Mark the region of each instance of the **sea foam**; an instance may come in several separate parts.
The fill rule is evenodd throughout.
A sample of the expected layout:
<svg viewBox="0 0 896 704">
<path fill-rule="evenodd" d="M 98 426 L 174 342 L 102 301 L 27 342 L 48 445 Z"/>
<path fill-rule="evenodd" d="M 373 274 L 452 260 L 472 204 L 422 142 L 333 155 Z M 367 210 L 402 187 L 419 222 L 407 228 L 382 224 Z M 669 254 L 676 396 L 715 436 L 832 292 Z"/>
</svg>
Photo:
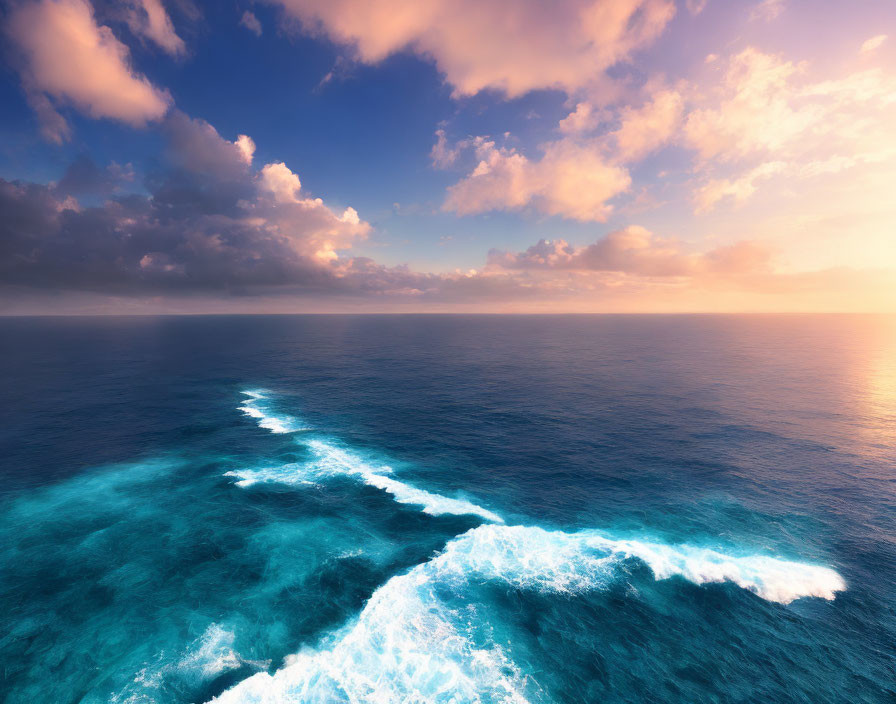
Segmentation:
<svg viewBox="0 0 896 704">
<path fill-rule="evenodd" d="M 246 397 L 238 409 L 248 416 L 256 420 L 259 426 L 277 434 L 291 433 L 308 429 L 296 418 L 289 415 L 275 413 L 269 406 L 267 394 L 260 390 L 247 390 L 240 392 Z"/>
<path fill-rule="evenodd" d="M 310 439 L 303 442 L 312 455 L 311 461 L 303 463 L 289 463 L 275 467 L 258 469 L 244 469 L 227 472 L 227 476 L 233 476 L 239 478 L 238 485 L 245 487 L 262 482 L 272 482 L 295 485 L 304 484 L 317 484 L 319 480 L 334 476 L 345 476 L 352 477 L 388 493 L 399 503 L 421 506 L 424 513 L 432 515 L 475 515 L 492 522 L 502 523 L 503 519 L 495 513 L 464 499 L 448 497 L 421 489 L 393 477 L 391 468 L 386 465 L 374 465 L 355 454 L 318 439 Z"/>
<path fill-rule="evenodd" d="M 385 582 L 371 597 L 356 620 L 338 633 L 321 649 L 303 651 L 289 658 L 275 674 L 257 673 L 216 698 L 216 704 L 276 704 L 290 702 L 493 702 L 520 704 L 538 696 L 538 685 L 520 672 L 497 644 L 473 635 L 473 624 L 479 617 L 475 603 L 463 610 L 447 605 L 439 594 L 461 595 L 472 580 L 502 583 L 515 588 L 550 593 L 576 594 L 603 588 L 626 573 L 618 568 L 628 559 L 638 559 L 648 565 L 658 580 L 678 576 L 697 584 L 730 581 L 767 600 L 786 603 L 806 595 L 831 599 L 846 586 L 842 578 L 830 568 L 760 556 L 733 556 L 707 549 L 609 538 L 594 531 L 568 533 L 521 526 L 483 525 L 453 539 L 437 557 Z"/>
<path fill-rule="evenodd" d="M 111 697 L 111 704 L 150 704 L 167 699 L 164 692 L 166 686 L 194 689 L 226 672 L 246 667 L 256 670 L 264 670 L 270 665 L 270 661 L 245 660 L 234 648 L 235 636 L 233 632 L 213 622 L 175 661 L 165 661 L 163 652 L 159 655 L 161 664 L 147 665 L 135 676 L 131 685 Z"/>
</svg>

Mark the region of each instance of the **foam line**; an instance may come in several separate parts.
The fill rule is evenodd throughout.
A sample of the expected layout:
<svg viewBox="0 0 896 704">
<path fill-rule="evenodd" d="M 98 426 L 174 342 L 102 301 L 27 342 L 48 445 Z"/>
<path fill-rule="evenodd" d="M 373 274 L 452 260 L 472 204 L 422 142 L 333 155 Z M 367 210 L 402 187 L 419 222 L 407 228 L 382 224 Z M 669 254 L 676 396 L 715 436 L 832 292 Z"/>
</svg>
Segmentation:
<svg viewBox="0 0 896 704">
<path fill-rule="evenodd" d="M 291 463 L 271 468 L 230 471 L 227 475 L 239 478 L 237 484 L 244 487 L 261 482 L 274 482 L 286 484 L 315 484 L 317 480 L 330 476 L 347 476 L 356 478 L 369 485 L 389 493 L 399 503 L 421 506 L 424 513 L 432 515 L 475 515 L 492 522 L 503 523 L 503 519 L 495 513 L 464 499 L 453 498 L 426 491 L 390 476 L 393 470 L 385 465 L 375 466 L 353 454 L 324 441 L 313 439 L 303 442 L 314 457 L 309 463 Z"/>
<path fill-rule="evenodd" d="M 271 661 L 244 660 L 234 647 L 235 636 L 233 632 L 213 622 L 201 636 L 190 645 L 178 660 L 165 662 L 155 667 L 148 666 L 139 671 L 131 684 L 122 691 L 112 696 L 110 700 L 111 704 L 153 704 L 165 695 L 165 686 L 196 688 L 224 673 L 244 667 L 249 667 L 256 671 L 266 669 Z"/>
<path fill-rule="evenodd" d="M 437 596 L 447 588 L 454 594 L 462 594 L 470 579 L 502 582 L 516 588 L 549 592 L 576 593 L 603 588 L 624 573 L 618 568 L 630 557 L 647 563 L 658 580 L 678 576 L 698 584 L 731 581 L 765 599 L 785 603 L 807 595 L 831 599 L 846 587 L 842 578 L 829 568 L 761 556 L 732 556 L 708 549 L 645 542 L 612 540 L 596 532 L 562 533 L 534 527 L 483 525 L 451 541 L 437 557 L 387 581 L 366 604 L 356 621 L 335 635 L 328 646 L 295 654 L 275 674 L 257 673 L 214 699 L 215 704 L 285 704 L 289 702 L 432 702 L 459 701 L 522 704 L 537 693 L 537 685 L 522 674 L 496 643 L 480 641 L 469 624 L 479 618 L 472 603 L 468 609 L 451 609 Z"/>
<path fill-rule="evenodd" d="M 273 412 L 269 407 L 267 394 L 260 390 L 247 390 L 240 393 L 247 397 L 238 408 L 246 415 L 256 420 L 259 426 L 277 434 L 291 433 L 306 429 L 299 420 L 292 416 Z"/>
</svg>

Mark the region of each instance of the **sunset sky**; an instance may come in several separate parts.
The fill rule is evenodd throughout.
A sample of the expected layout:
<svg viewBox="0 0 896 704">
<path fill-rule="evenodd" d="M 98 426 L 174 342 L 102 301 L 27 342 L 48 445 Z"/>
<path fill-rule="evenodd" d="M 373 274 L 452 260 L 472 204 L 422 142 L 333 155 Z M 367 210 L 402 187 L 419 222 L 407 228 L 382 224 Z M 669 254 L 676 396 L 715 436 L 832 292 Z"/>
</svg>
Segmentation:
<svg viewBox="0 0 896 704">
<path fill-rule="evenodd" d="M 0 313 L 305 312 L 533 312 L 896 311 L 896 2 L 798 0 L 283 0 L 197 3 L 193 0 L 28 0 L 3 4 L 3 70 L 0 91 Z"/>
</svg>

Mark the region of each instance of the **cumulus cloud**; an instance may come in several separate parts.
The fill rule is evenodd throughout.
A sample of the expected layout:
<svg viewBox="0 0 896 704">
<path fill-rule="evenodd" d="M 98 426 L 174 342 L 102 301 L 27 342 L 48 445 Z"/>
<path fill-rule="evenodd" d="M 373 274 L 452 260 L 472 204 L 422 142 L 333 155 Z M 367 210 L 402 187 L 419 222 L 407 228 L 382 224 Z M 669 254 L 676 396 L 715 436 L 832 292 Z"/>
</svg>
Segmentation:
<svg viewBox="0 0 896 704">
<path fill-rule="evenodd" d="M 137 293 L 154 291 L 237 290 L 241 288 L 285 286 L 339 288 L 344 272 L 332 263 L 340 251 L 365 238 L 370 228 L 351 207 L 337 214 L 320 199 L 303 195 L 299 178 L 283 164 L 268 164 L 256 172 L 249 166 L 238 143 L 227 141 L 209 124 L 174 111 L 166 120 L 165 133 L 170 146 L 171 165 L 145 180 L 149 196 L 118 193 L 115 183 L 131 177 L 118 166 L 103 170 L 82 159 L 72 165 L 57 185 L 0 181 L 0 254 L 0 282 L 7 285 Z M 101 205 L 84 206 L 74 198 L 86 193 L 109 196 Z"/>
<path fill-rule="evenodd" d="M 580 144 L 566 138 L 543 145 L 543 156 L 535 162 L 511 148 L 499 147 L 491 140 L 478 136 L 473 143 L 478 164 L 469 175 L 449 188 L 443 209 L 465 215 L 495 210 L 519 210 L 530 206 L 542 214 L 557 215 L 581 221 L 605 221 L 612 210 L 611 199 L 626 190 L 631 182 L 628 172 L 623 168 L 608 161 L 599 146 L 592 144 Z"/>
<path fill-rule="evenodd" d="M 654 94 L 649 101 L 639 108 L 625 107 L 621 113 L 621 125 L 610 135 L 615 139 L 617 158 L 624 162 L 637 161 L 659 147 L 669 142 L 677 132 L 682 118 L 684 103 L 681 95 L 676 90 L 662 90 Z"/>
<path fill-rule="evenodd" d="M 449 188 L 443 207 L 447 210 L 466 215 L 495 210 L 519 210 L 531 208 L 538 213 L 586 222 L 603 222 L 613 210 L 611 200 L 629 189 L 632 180 L 625 164 L 637 161 L 672 140 L 680 125 L 684 108 L 683 97 L 673 89 L 657 90 L 641 107 L 625 106 L 616 115 L 617 129 L 600 135 L 588 134 L 611 116 L 609 110 L 596 110 L 591 103 L 581 102 L 558 126 L 564 137 L 541 145 L 541 158 L 531 159 L 514 148 L 497 146 L 495 141 L 481 136 L 450 145 L 443 130 L 437 131 L 437 141 L 432 150 L 433 164 L 443 167 L 455 164 L 463 151 L 473 149 L 477 163 L 467 176 Z"/>
<path fill-rule="evenodd" d="M 540 241 L 523 252 L 515 253 L 493 250 L 489 254 L 488 265 L 493 268 L 535 270 L 567 270 L 601 272 L 615 272 L 645 277 L 689 277 L 719 274 L 732 275 L 769 270 L 770 252 L 757 244 L 746 241 L 700 254 L 685 253 L 678 243 L 658 238 L 645 228 L 633 225 L 612 232 L 593 244 L 578 248 L 561 239 Z"/>
<path fill-rule="evenodd" d="M 223 139 L 214 127 L 206 121 L 198 118 L 191 118 L 179 110 L 172 110 L 163 123 L 162 127 L 167 139 L 167 155 L 171 162 L 190 172 L 213 175 L 219 180 L 233 180 L 241 177 L 247 173 L 254 153 L 254 141 L 246 135 L 240 135 L 236 141 L 232 142 Z"/>
<path fill-rule="evenodd" d="M 19 50 L 23 83 L 31 103 L 42 122 L 44 134 L 52 141 L 61 142 L 69 137 L 69 127 L 56 108 L 60 104 L 71 104 L 94 118 L 112 118 L 137 127 L 162 117 L 168 110 L 171 98 L 131 68 L 129 49 L 116 38 L 109 27 L 96 24 L 92 6 L 85 0 L 39 0 L 17 7 L 10 15 L 6 29 L 8 40 Z"/>
<path fill-rule="evenodd" d="M 151 41 L 170 55 L 177 57 L 186 54 L 186 46 L 184 42 L 177 34 L 170 18 L 160 0 L 132 0 L 127 17 L 127 23 L 132 32 Z"/>
<path fill-rule="evenodd" d="M 457 95 L 472 95 L 489 88 L 513 97 L 535 89 L 558 88 L 571 93 L 588 86 L 607 68 L 628 58 L 635 51 L 648 45 L 661 33 L 676 11 L 672 0 L 560 0 L 548 4 L 539 0 L 522 0 L 512 3 L 494 0 L 277 0 L 308 32 L 325 34 L 334 41 L 352 48 L 360 62 L 375 63 L 398 51 L 411 50 L 433 61 Z"/>
<path fill-rule="evenodd" d="M 261 171 L 260 178 L 263 187 L 272 194 L 277 203 L 293 203 L 298 202 L 298 195 L 301 188 L 300 178 L 282 163 L 273 163 L 265 165 Z"/>
<path fill-rule="evenodd" d="M 262 36 L 262 26 L 255 14 L 246 9 L 241 18 L 239 24 L 247 29 L 258 37 Z"/>
<path fill-rule="evenodd" d="M 597 127 L 601 121 L 601 114 L 590 102 L 579 102 L 574 110 L 559 122 L 558 127 L 561 133 L 570 134 L 574 134 L 591 131 Z"/>
<path fill-rule="evenodd" d="M 242 158 L 248 166 L 252 163 L 253 158 L 256 147 L 255 143 L 252 138 L 246 135 L 239 135 L 237 139 L 234 143 L 240 152 Z"/>
</svg>

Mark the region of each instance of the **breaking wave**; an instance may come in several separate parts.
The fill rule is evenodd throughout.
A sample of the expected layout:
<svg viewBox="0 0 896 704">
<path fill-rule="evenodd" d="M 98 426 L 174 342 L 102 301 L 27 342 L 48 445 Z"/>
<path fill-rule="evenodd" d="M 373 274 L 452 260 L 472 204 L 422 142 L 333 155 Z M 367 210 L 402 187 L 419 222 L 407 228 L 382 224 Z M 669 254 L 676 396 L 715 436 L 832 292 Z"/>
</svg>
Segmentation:
<svg viewBox="0 0 896 704">
<path fill-rule="evenodd" d="M 154 704 L 160 696 L 163 700 L 167 687 L 195 689 L 224 673 L 246 667 L 256 671 L 265 669 L 270 665 L 269 661 L 245 660 L 234 648 L 235 634 L 213 622 L 199 638 L 195 640 L 177 660 L 156 666 L 148 665 L 138 673 L 129 687 L 111 698 L 112 704 Z M 164 659 L 164 652 L 159 656 Z"/>
<path fill-rule="evenodd" d="M 355 622 L 333 636 L 326 646 L 292 655 L 275 674 L 257 673 L 214 699 L 215 704 L 310 702 L 403 701 L 426 702 L 468 701 L 520 704 L 538 696 L 538 685 L 513 664 L 497 644 L 477 635 L 478 605 L 470 603 L 466 608 L 451 608 L 442 595 L 461 595 L 472 580 L 502 583 L 514 588 L 551 593 L 575 594 L 604 588 L 625 573 L 618 569 L 628 559 L 638 559 L 652 569 L 656 580 L 679 576 L 697 585 L 729 581 L 767 600 L 782 603 L 809 596 L 831 599 L 846 586 L 842 578 L 829 568 L 761 556 L 731 556 L 710 549 L 626 540 L 613 540 L 594 531 L 567 533 L 534 527 L 482 525 L 449 542 L 439 556 L 389 580 L 373 594 Z"/>
<path fill-rule="evenodd" d="M 248 416 L 256 420 L 259 426 L 277 434 L 286 434 L 308 429 L 296 418 L 289 415 L 275 413 L 269 406 L 267 402 L 268 398 L 262 390 L 247 390 L 240 392 L 246 397 L 238 409 Z"/>
</svg>

